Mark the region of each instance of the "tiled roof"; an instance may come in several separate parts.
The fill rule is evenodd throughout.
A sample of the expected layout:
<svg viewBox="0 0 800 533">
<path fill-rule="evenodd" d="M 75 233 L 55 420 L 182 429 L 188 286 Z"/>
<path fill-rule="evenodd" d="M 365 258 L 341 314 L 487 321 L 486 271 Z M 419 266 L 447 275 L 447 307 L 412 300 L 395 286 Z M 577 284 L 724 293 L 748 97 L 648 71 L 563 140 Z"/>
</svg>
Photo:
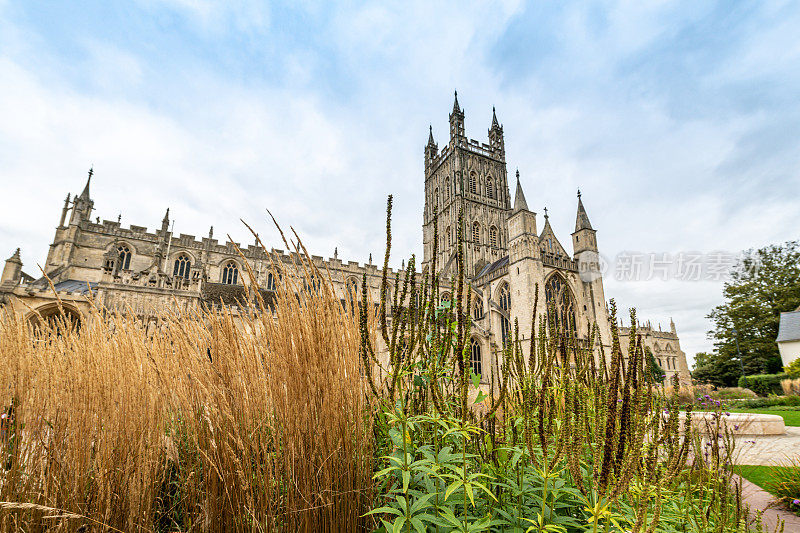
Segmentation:
<svg viewBox="0 0 800 533">
<path fill-rule="evenodd" d="M 216 305 L 221 303 L 225 305 L 237 305 L 244 306 L 248 304 L 247 293 L 247 288 L 243 285 L 238 284 L 234 285 L 218 283 L 205 282 L 202 286 L 202 298 L 207 304 Z M 259 290 L 266 305 L 270 307 L 274 306 L 274 292 L 261 289 Z"/>
<path fill-rule="evenodd" d="M 486 265 L 475 277 L 476 278 L 486 275 L 508 264 L 509 260 L 509 256 L 507 255 L 492 263 Z"/>
<path fill-rule="evenodd" d="M 94 290 L 97 284 L 96 282 L 91 282 L 75 280 L 65 280 L 54 285 L 57 292 L 70 292 L 80 294 L 88 294 L 89 292 Z"/>
<path fill-rule="evenodd" d="M 800 341 L 800 310 L 797 311 L 781 313 L 780 319 L 778 336 L 775 342 Z"/>
</svg>

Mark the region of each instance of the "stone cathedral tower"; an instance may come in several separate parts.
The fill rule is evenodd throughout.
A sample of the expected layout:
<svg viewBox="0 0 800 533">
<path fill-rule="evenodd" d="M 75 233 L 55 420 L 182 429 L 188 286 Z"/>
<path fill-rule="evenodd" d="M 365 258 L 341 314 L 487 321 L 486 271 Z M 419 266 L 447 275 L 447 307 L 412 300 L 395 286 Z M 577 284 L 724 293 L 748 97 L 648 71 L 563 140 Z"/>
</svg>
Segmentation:
<svg viewBox="0 0 800 533">
<path fill-rule="evenodd" d="M 464 225 L 463 230 L 466 276 L 473 277 L 486 265 L 499 259 L 507 254 L 508 242 L 507 219 L 511 211 L 505 156 L 503 130 L 494 112 L 488 134 L 488 144 L 465 137 L 464 119 L 465 115 L 458 102 L 456 93 L 450 118 L 450 139 L 440 152 L 434 140 L 431 127 L 428 143 L 425 148 L 425 202 L 423 220 L 423 266 L 429 266 L 433 259 L 434 220 L 438 227 L 438 239 L 437 269 L 445 278 L 454 272 L 458 233 L 457 229 L 459 210 L 464 209 Z"/>
</svg>

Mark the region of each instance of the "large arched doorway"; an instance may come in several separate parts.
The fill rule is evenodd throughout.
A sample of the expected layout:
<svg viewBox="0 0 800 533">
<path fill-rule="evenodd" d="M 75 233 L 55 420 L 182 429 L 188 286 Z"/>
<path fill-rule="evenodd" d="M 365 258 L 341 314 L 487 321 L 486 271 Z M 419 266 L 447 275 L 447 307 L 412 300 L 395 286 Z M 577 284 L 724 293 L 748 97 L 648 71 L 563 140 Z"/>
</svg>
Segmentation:
<svg viewBox="0 0 800 533">
<path fill-rule="evenodd" d="M 65 333 L 67 329 L 76 331 L 80 329 L 82 317 L 80 312 L 72 306 L 63 304 L 60 307 L 58 303 L 42 305 L 29 315 L 28 320 L 36 332 L 42 333 L 48 331 L 53 331 L 59 335 Z"/>
</svg>

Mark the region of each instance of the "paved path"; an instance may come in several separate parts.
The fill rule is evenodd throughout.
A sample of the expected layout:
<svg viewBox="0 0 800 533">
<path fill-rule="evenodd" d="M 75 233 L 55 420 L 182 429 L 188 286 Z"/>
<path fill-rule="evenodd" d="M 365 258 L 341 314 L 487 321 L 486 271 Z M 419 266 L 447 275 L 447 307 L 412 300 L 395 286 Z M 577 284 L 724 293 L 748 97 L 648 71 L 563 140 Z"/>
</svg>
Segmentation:
<svg viewBox="0 0 800 533">
<path fill-rule="evenodd" d="M 797 458 L 800 453 L 800 427 L 787 427 L 785 434 L 776 436 L 745 436 L 736 438 L 735 463 L 745 465 L 772 465 L 784 462 L 789 458 Z M 770 494 L 746 479 L 742 479 L 743 496 L 754 512 L 759 509 L 764 510 L 763 520 L 768 532 L 772 533 L 775 529 L 778 519 L 783 520 L 785 524 L 784 533 L 800 533 L 800 517 L 790 512 L 780 509 L 768 508 L 774 499 Z"/>
<path fill-rule="evenodd" d="M 768 508 L 773 500 L 771 495 L 746 479 L 740 478 L 742 483 L 742 493 L 743 497 L 750 506 L 753 513 L 758 509 L 764 510 L 762 519 L 768 533 L 773 533 L 779 520 L 784 520 L 784 533 L 800 533 L 800 517 L 790 512 L 780 509 Z"/>
<path fill-rule="evenodd" d="M 751 465 L 770 465 L 783 462 L 790 457 L 797 458 L 800 454 L 800 427 L 787 427 L 785 434 L 776 436 L 745 436 L 736 438 L 735 457 L 736 464 Z"/>
</svg>

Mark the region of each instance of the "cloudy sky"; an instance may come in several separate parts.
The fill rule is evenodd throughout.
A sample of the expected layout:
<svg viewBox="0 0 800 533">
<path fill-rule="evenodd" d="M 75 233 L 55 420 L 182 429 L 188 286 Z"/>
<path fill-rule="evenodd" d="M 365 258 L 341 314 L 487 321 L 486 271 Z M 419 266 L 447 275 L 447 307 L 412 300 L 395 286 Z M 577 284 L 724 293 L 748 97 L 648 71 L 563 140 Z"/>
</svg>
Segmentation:
<svg viewBox="0 0 800 533">
<path fill-rule="evenodd" d="M 493 104 L 505 129 L 509 174 L 518 166 L 530 208 L 541 214 L 547 205 L 553 226 L 569 249 L 579 186 L 603 254 L 611 265 L 606 275 L 606 295 L 666 328 L 673 316 L 687 354 L 709 348 L 707 312 L 721 301 L 722 282 L 709 266 L 741 250 L 800 237 L 800 39 L 800 5 L 793 2 L 548 2 L 452 3 L 421 1 L 357 3 L 303 2 L 269 3 L 243 0 L 0 1 L 0 254 L 7 257 L 20 245 L 26 270 L 34 275 L 47 253 L 66 193 L 81 192 L 89 165 L 95 166 L 92 194 L 99 217 L 155 228 L 169 206 L 178 232 L 203 236 L 213 224 L 216 237 L 251 242 L 239 219 L 250 221 L 278 248 L 277 235 L 265 218 L 269 208 L 282 224 L 295 227 L 313 253 L 361 261 L 383 252 L 383 211 L 387 194 L 395 195 L 395 261 L 421 251 L 421 218 L 423 202 L 423 151 L 429 123 L 440 146 L 447 142 L 447 116 L 457 87 L 469 137 L 485 140 Z M 701 276 L 678 275 L 677 257 L 700 259 L 707 267 Z M 642 280 L 628 281 L 630 258 L 642 261 Z M 673 266 L 663 275 L 663 253 Z"/>
</svg>

